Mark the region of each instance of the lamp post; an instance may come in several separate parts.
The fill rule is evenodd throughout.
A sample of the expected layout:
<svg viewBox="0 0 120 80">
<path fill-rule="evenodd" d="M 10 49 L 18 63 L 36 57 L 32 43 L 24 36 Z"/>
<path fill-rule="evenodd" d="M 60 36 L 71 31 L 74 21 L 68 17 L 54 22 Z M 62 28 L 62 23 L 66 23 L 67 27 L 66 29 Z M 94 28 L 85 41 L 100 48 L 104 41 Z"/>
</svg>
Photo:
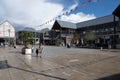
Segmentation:
<svg viewBox="0 0 120 80">
<path fill-rule="evenodd" d="M 9 35 L 9 47 L 10 45 L 10 29 L 8 29 Z"/>
<path fill-rule="evenodd" d="M 35 33 L 34 40 L 35 38 L 34 42 L 34 45 L 36 45 L 36 30 Z"/>
</svg>

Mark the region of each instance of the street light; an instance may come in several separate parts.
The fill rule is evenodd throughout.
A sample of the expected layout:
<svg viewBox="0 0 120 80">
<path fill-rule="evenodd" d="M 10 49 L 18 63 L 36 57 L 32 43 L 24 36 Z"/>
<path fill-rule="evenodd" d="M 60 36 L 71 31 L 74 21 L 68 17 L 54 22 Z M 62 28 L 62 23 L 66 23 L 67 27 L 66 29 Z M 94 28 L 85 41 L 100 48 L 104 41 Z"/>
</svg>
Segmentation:
<svg viewBox="0 0 120 80">
<path fill-rule="evenodd" d="M 10 45 L 10 29 L 8 29 L 9 35 L 9 47 Z"/>
</svg>

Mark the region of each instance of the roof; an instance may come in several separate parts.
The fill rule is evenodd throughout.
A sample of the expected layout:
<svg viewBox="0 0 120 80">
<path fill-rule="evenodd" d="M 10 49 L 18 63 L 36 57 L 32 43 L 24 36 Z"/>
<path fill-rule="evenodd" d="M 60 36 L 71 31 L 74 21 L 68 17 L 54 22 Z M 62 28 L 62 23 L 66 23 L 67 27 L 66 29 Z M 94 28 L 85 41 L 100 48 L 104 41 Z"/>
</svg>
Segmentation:
<svg viewBox="0 0 120 80">
<path fill-rule="evenodd" d="M 54 29 L 55 24 L 59 24 L 59 26 L 63 28 L 67 28 L 76 29 L 77 28 L 75 23 L 64 21 L 56 20 L 53 26 Z M 58 27 L 58 26 L 57 25 L 57 27 Z"/>
<path fill-rule="evenodd" d="M 78 29 L 79 28 L 80 28 L 92 26 L 96 25 L 103 24 L 111 22 L 113 22 L 113 17 L 114 19 L 113 15 L 110 15 L 106 16 L 95 19 L 82 22 L 76 24 Z M 118 18 L 115 19 L 118 20 Z"/>
<path fill-rule="evenodd" d="M 1 25 L 6 22 L 7 22 L 11 25 L 12 25 L 11 22 L 7 21 L 9 20 L 3 20 L 5 21 L 1 21 L 0 25 Z"/>
<path fill-rule="evenodd" d="M 113 14 L 119 17 L 120 17 L 120 3 L 117 8 L 113 11 Z"/>
</svg>

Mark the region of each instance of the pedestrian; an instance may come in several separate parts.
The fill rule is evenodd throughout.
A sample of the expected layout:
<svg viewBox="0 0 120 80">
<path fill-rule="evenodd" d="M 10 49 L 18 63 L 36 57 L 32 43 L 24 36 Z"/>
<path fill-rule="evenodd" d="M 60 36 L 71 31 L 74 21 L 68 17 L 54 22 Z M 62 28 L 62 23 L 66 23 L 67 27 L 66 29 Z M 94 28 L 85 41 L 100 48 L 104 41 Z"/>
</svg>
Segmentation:
<svg viewBox="0 0 120 80">
<path fill-rule="evenodd" d="M 36 56 L 38 56 L 39 50 L 40 49 L 36 48 Z"/>
<path fill-rule="evenodd" d="M 40 43 L 39 47 L 40 59 L 42 54 L 43 48 L 43 47 L 42 43 Z"/>
<path fill-rule="evenodd" d="M 4 41 L 3 45 L 4 49 L 6 45 Z"/>
<path fill-rule="evenodd" d="M 34 46 L 32 44 L 31 50 L 32 48 L 32 53 L 34 53 Z"/>
</svg>

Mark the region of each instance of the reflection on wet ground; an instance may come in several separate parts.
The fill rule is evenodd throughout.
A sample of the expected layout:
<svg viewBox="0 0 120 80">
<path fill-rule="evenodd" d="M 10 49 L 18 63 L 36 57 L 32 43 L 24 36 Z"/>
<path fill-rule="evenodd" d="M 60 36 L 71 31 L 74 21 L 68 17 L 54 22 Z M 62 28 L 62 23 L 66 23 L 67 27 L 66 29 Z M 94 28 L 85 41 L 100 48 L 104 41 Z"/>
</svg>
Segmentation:
<svg viewBox="0 0 120 80">
<path fill-rule="evenodd" d="M 109 77 L 109 75 L 119 74 L 120 72 L 120 57 L 119 50 L 113 52 L 113 49 L 112 51 L 108 50 L 103 50 L 103 51 L 92 49 L 71 48 L 60 47 L 49 46 L 45 46 L 44 49 L 41 59 L 39 55 L 38 58 L 35 53 L 33 53 L 30 55 L 22 55 L 21 52 L 21 47 L 20 47 L 16 49 L 11 48 L 9 49 L 0 49 L 0 79 L 3 80 L 103 80 Z M 115 66 L 116 65 L 118 66 Z"/>
</svg>

